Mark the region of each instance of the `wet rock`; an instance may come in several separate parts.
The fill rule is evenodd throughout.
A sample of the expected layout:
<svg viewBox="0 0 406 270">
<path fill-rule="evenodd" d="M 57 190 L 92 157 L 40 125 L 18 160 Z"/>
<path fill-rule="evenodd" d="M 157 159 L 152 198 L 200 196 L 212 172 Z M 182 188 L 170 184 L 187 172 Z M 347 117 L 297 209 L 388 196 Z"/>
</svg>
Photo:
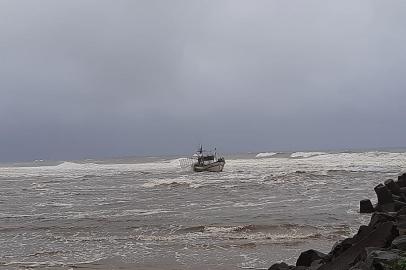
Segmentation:
<svg viewBox="0 0 406 270">
<path fill-rule="evenodd" d="M 375 211 L 380 212 L 395 212 L 395 205 L 392 201 L 392 203 L 379 204 L 375 207 Z"/>
<path fill-rule="evenodd" d="M 309 268 L 307 269 L 312 270 L 316 270 L 320 268 L 325 262 L 323 259 L 321 259 L 313 261 Z M 297 270 L 296 267 L 295 270 Z"/>
<path fill-rule="evenodd" d="M 331 257 L 333 259 L 337 257 L 347 250 L 348 249 L 354 244 L 354 242 L 353 238 L 348 238 L 334 244 L 333 248 L 332 249 L 329 254 Z"/>
<path fill-rule="evenodd" d="M 319 260 L 325 258 L 327 255 L 318 251 L 311 249 L 301 253 L 296 263 L 296 266 L 305 266 L 307 267 L 311 266 L 313 261 Z"/>
<path fill-rule="evenodd" d="M 403 174 L 399 176 L 398 175 L 398 179 L 397 183 L 402 189 L 402 187 L 406 187 L 406 173 Z"/>
<path fill-rule="evenodd" d="M 357 233 L 354 237 L 350 238 L 347 238 L 335 244 L 329 254 L 328 254 L 330 258 L 325 258 L 326 262 L 328 260 L 333 260 L 343 253 L 345 251 L 354 245 L 354 244 L 368 236 L 374 229 L 375 224 L 382 223 L 388 220 L 383 218 L 378 214 L 373 214 L 376 216 L 376 220 L 373 224 L 372 226 L 361 225 Z M 394 217 L 393 220 L 395 220 Z"/>
<path fill-rule="evenodd" d="M 352 270 L 370 270 L 370 269 L 367 264 L 363 261 L 361 261 L 359 262 L 349 269 Z"/>
<path fill-rule="evenodd" d="M 406 235 L 406 216 L 405 214 L 401 214 L 399 215 L 398 215 L 396 219 L 397 221 L 397 227 L 400 235 Z"/>
<path fill-rule="evenodd" d="M 398 211 L 396 216 L 406 215 L 406 208 L 403 208 Z"/>
<path fill-rule="evenodd" d="M 392 193 L 392 197 L 394 201 L 399 201 L 405 203 L 406 203 L 406 195 L 402 193 L 399 195 L 393 195 Z"/>
<path fill-rule="evenodd" d="M 374 227 L 363 225 L 361 225 L 358 230 L 357 234 L 352 238 L 354 243 L 359 241 L 366 237 L 373 231 Z"/>
<path fill-rule="evenodd" d="M 272 265 L 268 270 L 288 270 L 293 269 L 293 267 L 288 265 L 287 264 L 282 262 L 283 263 L 277 263 Z"/>
<path fill-rule="evenodd" d="M 374 208 L 370 200 L 369 199 L 365 199 L 360 201 L 360 213 L 370 213 L 374 212 Z"/>
<path fill-rule="evenodd" d="M 400 188 L 396 182 L 392 179 L 389 179 L 385 181 L 384 184 L 390 191 L 392 194 L 399 195 L 401 193 Z"/>
<path fill-rule="evenodd" d="M 373 231 L 373 227 L 369 226 L 361 225 L 357 233 L 354 237 L 351 238 L 347 238 L 335 244 L 329 254 L 330 258 L 328 259 L 333 259 L 337 257 L 343 253 L 345 251 L 351 247 L 357 242 L 361 240 Z"/>
<path fill-rule="evenodd" d="M 336 258 L 320 267 L 318 270 L 346 270 L 351 268 L 359 260 L 356 260 L 360 258 L 366 247 L 374 247 L 381 248 L 388 247 L 392 241 L 398 234 L 396 227 L 394 223 L 389 221 L 390 222 L 386 222 L 378 224 L 374 230 L 359 241 L 355 243 L 349 248 Z"/>
<path fill-rule="evenodd" d="M 394 205 L 395 211 L 399 211 L 403 208 L 406 208 L 406 203 L 398 200 L 394 200 Z"/>
<path fill-rule="evenodd" d="M 392 241 L 392 244 L 391 248 L 396 249 L 403 250 L 401 251 L 406 251 L 406 236 L 404 235 L 400 236 L 399 236 Z"/>
<path fill-rule="evenodd" d="M 371 250 L 367 251 L 367 257 L 366 262 L 367 266 L 371 269 L 392 269 L 392 266 L 402 257 L 403 253 L 401 250 L 393 249 L 389 250 Z"/>
<path fill-rule="evenodd" d="M 386 204 L 393 203 L 393 200 L 392 195 L 390 191 L 385 185 L 381 184 L 378 184 L 374 189 L 378 199 L 378 205 L 382 205 Z"/>
<path fill-rule="evenodd" d="M 377 225 L 388 221 L 392 221 L 393 222 L 397 221 L 396 215 L 394 214 L 385 213 L 377 212 L 378 213 L 373 213 L 368 226 L 372 227 L 376 227 Z"/>
</svg>

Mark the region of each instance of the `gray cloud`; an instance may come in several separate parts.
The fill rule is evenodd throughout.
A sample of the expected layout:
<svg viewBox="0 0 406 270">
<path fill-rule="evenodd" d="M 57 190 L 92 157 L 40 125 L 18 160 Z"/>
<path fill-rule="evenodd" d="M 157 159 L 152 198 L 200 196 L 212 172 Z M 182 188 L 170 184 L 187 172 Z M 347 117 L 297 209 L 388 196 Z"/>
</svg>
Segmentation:
<svg viewBox="0 0 406 270">
<path fill-rule="evenodd" d="M 0 2 L 0 130 L 1 160 L 26 160 L 39 158 L 62 159 L 102 156 L 182 153 L 191 152 L 198 143 L 216 145 L 225 152 L 248 151 L 405 146 L 404 138 L 406 129 L 402 123 L 406 110 L 403 102 L 406 97 L 404 71 L 406 60 L 406 2 L 396 1 L 240 1 L 44 1 Z"/>
</svg>

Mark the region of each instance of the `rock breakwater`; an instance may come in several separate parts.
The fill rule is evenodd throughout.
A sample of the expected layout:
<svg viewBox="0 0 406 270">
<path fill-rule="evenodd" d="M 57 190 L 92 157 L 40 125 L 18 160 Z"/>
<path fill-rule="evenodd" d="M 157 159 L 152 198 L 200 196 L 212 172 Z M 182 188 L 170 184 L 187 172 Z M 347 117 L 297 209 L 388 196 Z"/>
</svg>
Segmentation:
<svg viewBox="0 0 406 270">
<path fill-rule="evenodd" d="M 277 263 L 271 266 L 268 270 L 384 270 L 388 269 L 399 270 L 406 270 L 406 173 L 399 176 L 396 181 L 392 179 L 387 180 L 382 184 L 377 185 L 374 189 L 377 196 L 377 202 L 374 206 L 369 199 L 364 199 L 360 201 L 360 213 L 372 213 L 370 221 L 368 225 L 362 225 L 354 236 L 343 240 L 337 243 L 332 247 L 331 251 L 327 254 L 314 250 L 309 250 L 302 252 L 297 261 L 295 266 L 289 265 L 285 263 Z"/>
</svg>

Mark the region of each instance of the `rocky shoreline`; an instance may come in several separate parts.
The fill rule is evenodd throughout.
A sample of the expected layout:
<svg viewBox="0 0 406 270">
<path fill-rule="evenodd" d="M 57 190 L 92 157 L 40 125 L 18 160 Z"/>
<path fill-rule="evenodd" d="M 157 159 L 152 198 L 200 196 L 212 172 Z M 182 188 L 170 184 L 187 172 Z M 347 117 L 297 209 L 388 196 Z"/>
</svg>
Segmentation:
<svg viewBox="0 0 406 270">
<path fill-rule="evenodd" d="M 391 179 L 387 180 L 382 184 L 377 185 L 374 189 L 377 196 L 377 203 L 374 207 L 369 199 L 360 200 L 360 213 L 372 213 L 371 219 L 368 225 L 362 225 L 355 236 L 343 240 L 337 243 L 333 246 L 331 251 L 327 254 L 314 250 L 308 250 L 300 254 L 295 266 L 291 266 L 284 263 L 277 263 L 271 266 L 268 270 L 384 270 L 388 269 L 399 270 L 406 270 L 406 172 L 395 181 Z"/>
</svg>

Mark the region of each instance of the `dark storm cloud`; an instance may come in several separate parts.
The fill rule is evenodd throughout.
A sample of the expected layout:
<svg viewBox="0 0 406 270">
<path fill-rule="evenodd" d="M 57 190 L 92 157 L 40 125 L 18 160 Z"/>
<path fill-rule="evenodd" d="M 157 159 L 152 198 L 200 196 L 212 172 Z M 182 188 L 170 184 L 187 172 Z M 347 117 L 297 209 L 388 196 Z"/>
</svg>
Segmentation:
<svg viewBox="0 0 406 270">
<path fill-rule="evenodd" d="M 401 1 L 133 1 L 45 1 L 0 1 L 0 82 L 1 160 L 16 160 L 42 158 L 60 159 L 93 156 L 133 155 L 189 152 L 199 143 L 216 145 L 226 151 L 274 150 L 404 146 L 405 127 L 402 123 L 406 110 L 403 104 L 406 97 L 404 72 L 406 61 L 406 4 Z"/>
</svg>

